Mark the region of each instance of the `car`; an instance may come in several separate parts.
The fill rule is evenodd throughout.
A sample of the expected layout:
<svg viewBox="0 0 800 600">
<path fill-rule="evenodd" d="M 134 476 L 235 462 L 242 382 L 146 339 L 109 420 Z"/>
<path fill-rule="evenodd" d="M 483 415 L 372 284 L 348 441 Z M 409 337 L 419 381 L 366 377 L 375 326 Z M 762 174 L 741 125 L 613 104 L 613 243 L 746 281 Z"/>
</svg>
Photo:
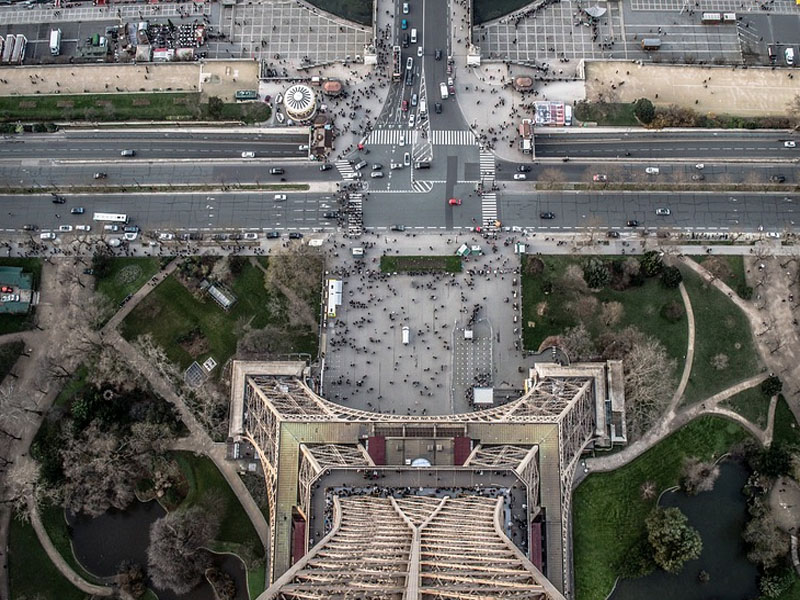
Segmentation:
<svg viewBox="0 0 800 600">
<path fill-rule="evenodd" d="M 691 178 L 694 181 L 701 181 L 705 180 L 705 176 L 701 173 L 695 173 L 697 174 L 693 174 Z"/>
<path fill-rule="evenodd" d="M 404 111 L 404 112 L 409 110 L 409 105 L 408 100 L 406 100 L 404 99 L 401 104 L 401 110 Z"/>
<path fill-rule="evenodd" d="M 38 226 L 37 226 L 33 224 L 26 224 L 21 228 L 25 231 L 34 231 L 38 229 Z"/>
<path fill-rule="evenodd" d="M 161 233 L 158 235 L 158 239 L 162 241 L 169 241 L 174 240 L 175 236 L 173 233 Z"/>
<path fill-rule="evenodd" d="M 117 232 L 118 232 L 120 228 L 119 225 L 113 224 L 108 224 L 103 227 L 104 231 Z"/>
<path fill-rule="evenodd" d="M 122 239 L 118 238 L 112 238 L 107 241 L 108 246 L 113 247 L 118 247 L 122 245 Z"/>
<path fill-rule="evenodd" d="M 224 241 L 228 239 L 228 235 L 223 233 L 217 233 L 212 235 L 212 240 L 217 241 Z"/>
<path fill-rule="evenodd" d="M 640 225 L 639 224 L 638 220 L 632 219 L 626 221 L 626 226 L 631 227 L 637 227 Z"/>
<path fill-rule="evenodd" d="M 550 220 L 551 219 L 555 219 L 556 214 L 551 211 L 547 211 L 545 212 L 541 212 L 539 216 L 542 219 L 546 219 Z"/>
<path fill-rule="evenodd" d="M 329 163 L 325 163 L 321 165 L 320 165 L 319 169 L 320 171 L 324 171 L 331 170 L 333 167 L 333 165 Z"/>
<path fill-rule="evenodd" d="M 283 98 L 282 94 L 279 93 L 275 98 L 275 103 L 277 104 L 281 104 L 283 100 Z"/>
<path fill-rule="evenodd" d="M 0 288 L 0 292 L 7 293 L 13 292 L 13 287 L 9 286 L 3 286 L 1 287 Z"/>
<path fill-rule="evenodd" d="M 302 144 L 298 146 L 298 151 L 308 151 L 309 149 L 309 145 L 307 144 Z"/>
<path fill-rule="evenodd" d="M 618 238 L 620 237 L 620 233 L 612 230 L 607 232 L 607 237 L 610 238 Z"/>
<path fill-rule="evenodd" d="M 132 149 L 125 149 L 120 152 L 120 156 L 123 157 L 133 157 L 136 155 L 136 151 Z"/>
<path fill-rule="evenodd" d="M 83 274 L 88 275 L 93 275 L 94 273 L 94 269 L 90 268 L 87 268 L 83 269 Z"/>
<path fill-rule="evenodd" d="M 401 232 L 405 231 L 405 227 L 406 226 L 397 224 L 398 225 L 392 225 L 390 229 L 393 231 Z"/>
<path fill-rule="evenodd" d="M 76 215 L 81 215 L 85 213 L 85 211 L 84 207 L 73 207 L 70 211 L 71 214 Z"/>
<path fill-rule="evenodd" d="M 373 178 L 382 178 L 384 177 L 384 173 L 381 171 L 374 171 L 370 173 L 370 177 Z"/>
<path fill-rule="evenodd" d="M 269 239 L 279 239 L 281 236 L 280 232 L 275 231 L 271 231 L 266 234 L 266 238 Z"/>
<path fill-rule="evenodd" d="M 450 198 L 448 202 L 449 206 L 458 206 L 462 204 L 462 200 L 459 198 Z"/>
<path fill-rule="evenodd" d="M 365 167 L 366 167 L 368 163 L 364 160 L 359 161 L 354 167 L 354 170 L 359 171 Z"/>
<path fill-rule="evenodd" d="M 70 232 L 74 229 L 72 225 L 60 225 L 58 229 L 59 232 Z"/>
<path fill-rule="evenodd" d="M 402 6 L 402 13 L 405 14 L 409 14 L 409 4 L 408 2 L 404 2 Z"/>
<path fill-rule="evenodd" d="M 415 123 L 415 115 L 413 114 L 412 113 L 409 117 L 409 127 L 412 129 Z"/>
<path fill-rule="evenodd" d="M 608 178 L 605 174 L 594 174 L 592 178 L 594 182 L 607 182 Z"/>
<path fill-rule="evenodd" d="M 422 46 L 418 46 L 417 53 L 417 57 L 422 57 L 424 53 L 423 48 Z"/>
<path fill-rule="evenodd" d="M 517 171 L 522 173 L 531 171 L 531 166 L 527 165 L 518 165 L 517 170 Z"/>
<path fill-rule="evenodd" d="M 285 172 L 283 168 L 275 167 L 271 168 L 270 167 L 269 173 L 272 175 L 283 175 Z"/>
<path fill-rule="evenodd" d="M 299 239 L 303 238 L 303 234 L 299 232 L 290 232 L 288 236 L 290 240 L 291 239 Z"/>
<path fill-rule="evenodd" d="M 513 175 L 513 179 L 516 180 L 526 180 L 527 178 L 527 176 L 523 173 L 516 173 Z"/>
<path fill-rule="evenodd" d="M 57 236 L 56 235 L 56 234 L 52 232 L 47 232 L 49 233 L 44 233 L 40 234 L 40 239 L 43 240 L 55 240 Z"/>
<path fill-rule="evenodd" d="M 285 194 L 275 194 L 274 197 L 274 201 L 286 201 L 287 199 L 287 195 Z"/>
<path fill-rule="evenodd" d="M 254 151 L 243 151 L 241 154 L 241 158 L 249 159 L 251 158 L 255 158 L 256 155 Z"/>
<path fill-rule="evenodd" d="M 404 33 L 403 36 L 402 43 L 402 47 L 406 48 L 409 47 L 410 40 L 409 35 L 408 33 Z"/>
<path fill-rule="evenodd" d="M 784 143 L 784 147 L 787 148 L 795 148 L 796 146 L 796 142 L 794 141 L 785 141 Z"/>
<path fill-rule="evenodd" d="M 89 232 L 91 230 L 91 226 L 89 225 L 76 225 L 75 228 L 76 230 L 81 231 Z"/>
<path fill-rule="evenodd" d="M 645 169 L 645 173 L 650 174 L 659 174 L 661 170 L 657 167 L 648 167 Z"/>
<path fill-rule="evenodd" d="M 418 97 L 416 93 L 413 93 L 411 99 L 411 106 L 417 106 L 418 102 Z"/>
<path fill-rule="evenodd" d="M 769 177 L 770 182 L 779 183 L 783 183 L 786 181 L 786 177 L 784 175 L 780 174 L 776 174 Z"/>
<path fill-rule="evenodd" d="M 442 50 L 438 48 L 436 49 L 435 50 L 435 60 L 437 61 L 441 60 L 442 56 Z"/>
<path fill-rule="evenodd" d="M 140 232 L 140 228 L 138 226 L 134 225 L 126 225 L 123 229 L 124 232 L 129 233 L 136 233 L 138 234 Z"/>
<path fill-rule="evenodd" d="M 323 214 L 323 218 L 328 219 L 338 219 L 339 215 L 338 211 L 328 211 Z"/>
<path fill-rule="evenodd" d="M 104 179 L 108 176 L 107 175 L 105 172 L 98 172 L 94 173 L 93 177 L 95 180 Z"/>
<path fill-rule="evenodd" d="M 695 166 L 696 169 L 700 170 L 704 169 L 704 165 L 705 166 L 703 163 L 699 163 L 695 165 Z"/>
<path fill-rule="evenodd" d="M 380 163 L 373 163 L 372 166 L 372 170 L 376 170 L 375 171 L 384 169 L 383 168 L 383 165 Z"/>
<path fill-rule="evenodd" d="M 437 114 L 441 114 L 442 112 L 442 104 L 439 102 L 435 102 L 434 107 L 435 111 Z"/>
<path fill-rule="evenodd" d="M 54 194 L 53 194 L 52 203 L 57 204 L 62 204 L 66 202 L 66 201 L 65 197 L 58 195 Z"/>
<path fill-rule="evenodd" d="M 401 29 L 404 30 L 408 29 L 408 20 L 406 19 L 402 19 L 401 22 Z"/>
<path fill-rule="evenodd" d="M 243 238 L 245 240 L 251 241 L 259 239 L 258 238 L 258 233 L 254 232 L 248 232 L 244 233 Z"/>
<path fill-rule="evenodd" d="M 411 157 L 409 152 L 405 152 L 404 154 L 404 158 L 403 162 L 404 166 L 410 166 L 411 162 Z"/>
<path fill-rule="evenodd" d="M 408 71 L 412 71 L 413 69 L 413 57 L 409 56 L 407 59 L 406 64 L 406 70 Z"/>
<path fill-rule="evenodd" d="M 123 235 L 124 240 L 129 241 L 134 241 L 138 238 L 138 233 L 129 232 L 125 232 Z"/>
<path fill-rule="evenodd" d="M 659 216 L 668 216 L 671 214 L 671 210 L 668 208 L 660 207 L 655 210 L 655 214 Z"/>
<path fill-rule="evenodd" d="M 405 146 L 406 139 L 404 133 L 401 133 L 399 139 L 398 145 L 402 147 Z"/>
</svg>

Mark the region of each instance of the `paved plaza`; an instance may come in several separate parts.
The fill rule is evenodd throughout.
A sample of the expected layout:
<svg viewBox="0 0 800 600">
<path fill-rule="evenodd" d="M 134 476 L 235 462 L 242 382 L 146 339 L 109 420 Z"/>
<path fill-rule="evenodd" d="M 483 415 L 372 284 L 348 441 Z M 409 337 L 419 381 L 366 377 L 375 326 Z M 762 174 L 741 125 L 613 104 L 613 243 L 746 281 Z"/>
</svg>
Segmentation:
<svg viewBox="0 0 800 600">
<path fill-rule="evenodd" d="M 465 260 L 462 272 L 457 274 L 381 274 L 378 269 L 378 248 L 368 249 L 366 262 L 358 266 L 346 266 L 350 248 L 342 248 L 328 276 L 340 276 L 343 281 L 343 305 L 337 309 L 337 318 L 328 319 L 324 394 L 328 399 L 351 407 L 398 415 L 430 415 L 460 413 L 473 410 L 468 395 L 473 385 L 485 385 L 500 390 L 520 391 L 526 371 L 519 371 L 525 362 L 520 348 L 519 309 L 521 305 L 518 274 L 519 258 L 511 252 L 512 246 L 498 245 L 498 253 L 492 253 L 490 245 L 477 235 L 463 235 L 446 246 L 454 252 L 462 242 L 479 245 L 490 254 Z M 428 254 L 429 247 L 409 248 L 414 239 L 406 236 L 403 254 Z M 402 330 L 406 326 L 410 329 L 409 344 L 402 344 Z M 465 339 L 465 328 L 472 331 L 472 339 Z M 392 239 L 385 243 L 393 255 Z M 508 391 L 510 399 L 519 396 Z M 506 400 L 503 392 L 497 400 Z"/>
</svg>

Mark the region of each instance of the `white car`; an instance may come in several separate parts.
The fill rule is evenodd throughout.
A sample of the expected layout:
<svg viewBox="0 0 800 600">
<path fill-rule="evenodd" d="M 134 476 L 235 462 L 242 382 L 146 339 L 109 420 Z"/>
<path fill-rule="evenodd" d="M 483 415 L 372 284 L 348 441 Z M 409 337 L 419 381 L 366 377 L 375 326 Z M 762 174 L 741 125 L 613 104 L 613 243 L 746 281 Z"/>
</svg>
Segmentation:
<svg viewBox="0 0 800 600">
<path fill-rule="evenodd" d="M 406 152 L 404 155 L 404 165 L 406 166 L 410 166 L 411 162 L 411 157 L 409 152 Z"/>
<path fill-rule="evenodd" d="M 274 201 L 283 201 L 287 200 L 287 195 L 285 194 L 275 194 L 274 197 Z"/>
<path fill-rule="evenodd" d="M 81 231 L 85 231 L 87 232 L 91 230 L 91 226 L 89 225 L 76 225 L 75 228 L 76 230 Z"/>
<path fill-rule="evenodd" d="M 662 208 L 658 208 L 655 210 L 655 214 L 659 216 L 668 216 L 671 214 L 671 210 L 669 208 L 665 208 L 661 207 Z"/>
<path fill-rule="evenodd" d="M 249 233 L 244 233 L 244 237 L 243 235 L 244 240 L 257 240 L 258 238 L 258 233 L 252 232 L 247 232 Z"/>
<path fill-rule="evenodd" d="M 43 240 L 55 240 L 56 238 L 56 234 L 51 232 L 47 232 L 49 233 L 44 233 L 40 234 L 40 239 Z"/>
<path fill-rule="evenodd" d="M 516 180 L 526 180 L 526 174 L 522 173 L 516 173 L 513 175 L 513 179 Z"/>
<path fill-rule="evenodd" d="M 158 237 L 159 240 L 164 241 L 169 241 L 174 239 L 175 237 L 173 233 L 160 233 Z"/>
<path fill-rule="evenodd" d="M 794 141 L 785 141 L 784 143 L 784 147 L 789 148 L 795 148 L 796 146 L 796 142 Z"/>
<path fill-rule="evenodd" d="M 414 127 L 415 121 L 415 115 L 411 114 L 409 117 L 409 127 L 412 128 Z"/>
<path fill-rule="evenodd" d="M 402 147 L 405 146 L 405 134 L 403 133 L 402 132 L 399 139 L 399 143 L 398 145 Z"/>
<path fill-rule="evenodd" d="M 135 241 L 138 237 L 138 232 L 124 232 L 123 237 L 126 241 L 131 241 L 129 242 Z"/>
<path fill-rule="evenodd" d="M 245 151 L 241 153 L 241 157 L 244 158 L 255 158 L 256 154 L 252 151 Z"/>
<path fill-rule="evenodd" d="M 700 170 L 704 169 L 704 166 L 706 166 L 702 163 L 698 163 L 700 164 L 696 164 L 695 167 L 696 169 Z"/>
<path fill-rule="evenodd" d="M 74 229 L 72 225 L 62 225 L 58 227 L 59 232 L 70 232 Z"/>
<path fill-rule="evenodd" d="M 422 57 L 423 55 L 423 47 L 421 46 L 419 46 L 417 50 L 417 55 L 418 57 Z"/>
<path fill-rule="evenodd" d="M 405 14 L 409 14 L 409 4 L 408 2 L 404 2 L 402 6 L 402 13 Z"/>
<path fill-rule="evenodd" d="M 298 146 L 298 151 L 305 151 L 309 150 L 309 145 L 307 144 L 302 144 Z"/>
<path fill-rule="evenodd" d="M 659 174 L 661 170 L 657 167 L 647 167 L 644 171 L 648 174 Z"/>
</svg>

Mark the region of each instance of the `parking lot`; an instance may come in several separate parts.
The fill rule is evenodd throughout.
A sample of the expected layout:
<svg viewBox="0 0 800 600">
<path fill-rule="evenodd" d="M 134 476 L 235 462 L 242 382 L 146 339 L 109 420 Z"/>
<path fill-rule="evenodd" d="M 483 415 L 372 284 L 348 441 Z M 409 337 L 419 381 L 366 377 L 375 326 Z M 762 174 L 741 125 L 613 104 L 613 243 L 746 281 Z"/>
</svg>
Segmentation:
<svg viewBox="0 0 800 600">
<path fill-rule="evenodd" d="M 511 247 L 500 244 L 497 253 L 492 253 L 485 240 L 474 235 L 460 236 L 458 243 L 471 240 L 489 252 L 489 256 L 471 257 L 463 263 L 464 270 L 457 274 L 383 274 L 378 271 L 379 249 L 368 249 L 366 261 L 355 268 L 347 248 L 341 249 L 332 266 L 331 275 L 338 274 L 343 282 L 343 304 L 338 308 L 336 317 L 328 320 L 324 397 L 351 407 L 401 415 L 450 414 L 472 410 L 469 392 L 474 385 L 494 387 L 498 401 L 517 398 L 523 382 L 523 355 L 517 348 L 519 322 L 513 322 L 521 302 L 519 296 L 518 257 L 511 252 Z M 409 344 L 403 344 L 403 327 L 409 327 Z M 453 238 L 451 245 L 454 253 L 458 246 Z M 425 254 L 428 249 L 418 248 L 417 254 Z M 464 335 L 467 329 L 471 330 L 471 340 Z"/>
</svg>

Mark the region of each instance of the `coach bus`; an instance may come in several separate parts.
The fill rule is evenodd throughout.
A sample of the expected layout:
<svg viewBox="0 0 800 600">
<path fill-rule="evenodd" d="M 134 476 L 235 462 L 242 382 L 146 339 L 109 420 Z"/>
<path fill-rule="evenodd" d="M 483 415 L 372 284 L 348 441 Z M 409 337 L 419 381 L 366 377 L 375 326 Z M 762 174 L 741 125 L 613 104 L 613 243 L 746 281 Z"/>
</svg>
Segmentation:
<svg viewBox="0 0 800 600">
<path fill-rule="evenodd" d="M 123 224 L 128 224 L 128 216 L 125 214 L 115 213 L 111 213 L 95 212 L 93 215 L 93 220 L 99 222 L 105 222 Z"/>
<path fill-rule="evenodd" d="M 718 24 L 722 22 L 722 14 L 715 12 L 706 12 L 702 14 L 701 22 L 704 24 Z"/>
</svg>

